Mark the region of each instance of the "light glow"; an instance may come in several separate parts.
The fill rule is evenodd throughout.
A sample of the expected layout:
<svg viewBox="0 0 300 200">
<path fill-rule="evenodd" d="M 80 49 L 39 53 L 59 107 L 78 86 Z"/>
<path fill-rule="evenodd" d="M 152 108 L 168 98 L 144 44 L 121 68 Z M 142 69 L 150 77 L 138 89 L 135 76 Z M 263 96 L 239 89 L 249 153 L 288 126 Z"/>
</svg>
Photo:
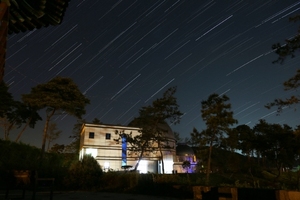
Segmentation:
<svg viewBox="0 0 300 200">
<path fill-rule="evenodd" d="M 165 173 L 168 174 L 172 174 L 173 166 L 173 161 L 171 160 L 165 160 L 164 163 Z"/>
<path fill-rule="evenodd" d="M 148 162 L 145 160 L 141 160 L 137 169 L 137 171 L 138 169 L 140 173 L 147 173 L 148 171 Z"/>
<path fill-rule="evenodd" d="M 92 157 L 96 158 L 97 154 L 97 149 L 88 148 L 87 150 L 86 148 L 86 154 L 90 154 Z"/>
<path fill-rule="evenodd" d="M 104 162 L 104 169 L 109 169 L 110 165 L 109 162 Z"/>
</svg>

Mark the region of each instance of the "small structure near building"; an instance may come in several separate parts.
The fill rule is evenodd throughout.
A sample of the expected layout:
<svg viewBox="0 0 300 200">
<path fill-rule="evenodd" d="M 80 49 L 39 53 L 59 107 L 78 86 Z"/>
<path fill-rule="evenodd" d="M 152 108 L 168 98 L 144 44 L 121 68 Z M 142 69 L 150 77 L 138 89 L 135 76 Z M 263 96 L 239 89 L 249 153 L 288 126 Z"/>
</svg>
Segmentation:
<svg viewBox="0 0 300 200">
<path fill-rule="evenodd" d="M 174 162 L 174 172 L 177 173 L 194 173 L 196 170 L 197 162 L 196 157 L 194 151 L 191 147 L 184 143 L 179 143 L 176 148 L 176 158 Z M 189 162 L 189 166 L 188 164 Z"/>
</svg>

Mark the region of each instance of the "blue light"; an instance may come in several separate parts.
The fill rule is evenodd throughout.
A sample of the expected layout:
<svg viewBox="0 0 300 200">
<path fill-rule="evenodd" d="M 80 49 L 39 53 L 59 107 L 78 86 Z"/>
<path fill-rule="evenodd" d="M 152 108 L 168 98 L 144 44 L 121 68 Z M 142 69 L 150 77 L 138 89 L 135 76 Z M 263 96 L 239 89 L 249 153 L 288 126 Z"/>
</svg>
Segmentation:
<svg viewBox="0 0 300 200">
<path fill-rule="evenodd" d="M 123 136 L 122 139 L 122 162 L 121 166 L 126 166 L 127 164 L 127 141 L 126 136 Z"/>
</svg>

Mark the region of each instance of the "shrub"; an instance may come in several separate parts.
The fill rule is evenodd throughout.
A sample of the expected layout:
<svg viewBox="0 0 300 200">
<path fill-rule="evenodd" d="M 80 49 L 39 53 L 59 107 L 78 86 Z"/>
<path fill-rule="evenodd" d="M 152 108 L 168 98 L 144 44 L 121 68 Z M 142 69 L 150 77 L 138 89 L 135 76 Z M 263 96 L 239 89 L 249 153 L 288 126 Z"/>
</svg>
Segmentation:
<svg viewBox="0 0 300 200">
<path fill-rule="evenodd" d="M 89 155 L 85 155 L 81 161 L 77 161 L 72 164 L 71 165 L 69 169 L 68 174 L 65 179 L 65 185 L 70 188 L 75 189 L 93 189 L 97 187 L 100 183 L 100 179 L 103 172 L 100 166 L 96 160 L 91 156 Z"/>
<path fill-rule="evenodd" d="M 17 143 L 9 141 L 0 140 L 0 148 L 1 150 L 0 155 L 1 159 L 0 164 L 0 168 L 1 170 L 22 169 L 36 169 L 38 164 L 37 160 L 40 154 L 40 149 L 37 148 L 32 146 L 21 143 Z"/>
<path fill-rule="evenodd" d="M 114 171 L 110 172 L 104 173 L 102 177 L 101 178 L 101 184 L 99 189 L 103 191 L 125 192 L 131 191 L 134 190 L 138 183 L 138 179 L 140 175 L 140 174 L 133 172 L 126 172 L 122 171 L 118 172 L 112 172 Z"/>
</svg>

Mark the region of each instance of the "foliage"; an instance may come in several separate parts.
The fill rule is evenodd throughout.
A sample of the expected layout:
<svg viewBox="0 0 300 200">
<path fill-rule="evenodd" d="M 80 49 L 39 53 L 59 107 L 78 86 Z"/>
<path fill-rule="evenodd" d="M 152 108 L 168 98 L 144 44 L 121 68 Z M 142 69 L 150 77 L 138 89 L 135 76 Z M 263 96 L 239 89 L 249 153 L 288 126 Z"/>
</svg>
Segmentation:
<svg viewBox="0 0 300 200">
<path fill-rule="evenodd" d="M 257 124 L 254 128 L 256 134 L 260 136 L 259 139 L 262 145 L 258 147 L 262 156 L 263 156 L 273 163 L 274 166 L 276 166 L 278 173 L 276 178 L 279 178 L 283 169 L 287 167 L 292 168 L 296 162 L 299 155 L 298 153 L 300 144 L 297 140 L 295 135 L 293 129 L 287 125 L 270 124 L 263 120 L 259 120 L 259 124 Z"/>
<path fill-rule="evenodd" d="M 281 45 L 280 43 L 273 44 L 272 48 L 278 56 L 277 60 L 273 61 L 275 63 L 279 62 L 282 63 L 285 61 L 286 57 L 295 57 L 295 53 L 300 47 L 300 29 L 298 29 L 298 33 L 294 36 L 290 38 L 285 40 L 285 44 Z M 298 16 L 291 17 L 290 20 L 291 22 L 295 22 L 299 20 L 300 19 L 300 15 L 296 15 Z"/>
<path fill-rule="evenodd" d="M 101 178 L 101 184 L 98 189 L 102 190 L 103 191 L 124 192 L 131 191 L 135 189 L 138 183 L 138 180 L 139 174 L 135 172 L 125 172 L 121 171 L 123 172 L 108 172 L 103 174 Z"/>
<path fill-rule="evenodd" d="M 177 143 L 179 143 L 183 142 L 183 139 L 181 138 L 179 133 L 174 131 L 174 136 Z"/>
<path fill-rule="evenodd" d="M 9 141 L 1 140 L 0 141 L 0 150 L 1 148 L 0 155 L 0 169 L 2 170 L 17 169 L 37 169 L 37 161 L 40 154 L 40 149 L 32 147 L 28 145 L 21 143 L 17 143 Z"/>
<path fill-rule="evenodd" d="M 14 103 L 14 100 L 11 94 L 11 93 L 8 92 L 9 87 L 2 81 L 0 83 L 0 103 L 1 101 L 0 108 L 0 117 L 4 117 L 6 113 L 10 111 L 11 109 L 11 105 L 15 104 Z"/>
<path fill-rule="evenodd" d="M 299 51 L 300 45 L 300 29 L 298 29 L 298 33 L 294 36 L 290 38 L 285 40 L 285 44 L 281 45 L 280 43 L 277 43 L 272 46 L 272 48 L 278 56 L 277 60 L 273 61 L 273 63 L 283 63 L 287 57 L 291 57 L 292 58 L 296 56 L 295 54 L 298 49 Z M 276 98 L 273 102 L 266 104 L 266 108 L 270 109 L 272 107 L 277 107 L 277 112 L 279 113 L 281 112 L 283 108 L 297 104 L 300 102 L 300 96 L 298 95 L 293 95 L 288 98 L 284 99 Z M 298 69 L 295 75 L 288 80 L 283 83 L 284 87 L 284 90 L 289 91 L 294 90 L 295 92 L 300 85 L 300 69 Z M 300 15 L 293 17 L 290 18 L 290 21 L 295 22 L 299 20 L 300 19 Z"/>
<path fill-rule="evenodd" d="M 59 145 L 61 144 L 54 144 L 48 151 L 48 152 L 55 153 L 63 153 L 65 148 L 65 145 L 63 144 Z"/>
<path fill-rule="evenodd" d="M 175 124 L 180 122 L 180 118 L 182 114 L 179 110 L 179 106 L 177 103 L 177 99 L 173 96 L 176 92 L 176 87 L 172 87 L 163 93 L 163 97 L 159 98 L 152 102 L 152 105 L 147 106 L 143 107 L 139 110 L 139 116 L 132 121 L 128 126 L 135 126 L 141 128 L 141 134 L 132 137 L 132 133 L 126 133 L 122 131 L 116 133 L 119 134 L 119 139 L 117 141 L 121 140 L 122 137 L 126 137 L 127 141 L 130 145 L 132 151 L 139 153 L 139 158 L 137 163 L 134 169 L 137 170 L 140 160 L 144 157 L 147 152 L 151 152 L 155 149 L 160 152 L 160 158 L 162 162 L 162 169 L 164 174 L 164 166 L 162 148 L 172 148 L 167 143 L 168 138 L 165 137 L 166 127 L 167 122 Z"/>
<path fill-rule="evenodd" d="M 190 161 L 184 161 L 182 164 L 182 166 L 186 171 L 188 174 L 188 169 L 189 169 L 191 165 Z"/>
<path fill-rule="evenodd" d="M 186 188 L 189 184 L 194 185 L 206 185 L 205 181 L 206 179 L 205 173 L 201 173 L 189 174 L 188 178 L 186 174 L 140 174 L 133 172 L 124 171 L 120 172 L 111 172 L 103 173 L 96 161 L 92 158 L 86 162 L 80 162 L 75 154 L 68 154 L 46 153 L 44 163 L 38 170 L 40 177 L 55 177 L 55 190 L 68 189 L 73 189 L 95 190 L 115 192 L 125 192 L 154 195 L 180 197 L 180 195 L 189 195 L 188 190 Z M 263 188 L 288 189 L 298 189 L 298 172 L 287 171 L 283 173 L 278 180 L 278 182 L 273 182 L 277 175 L 275 170 L 270 170 L 266 171 L 258 167 L 252 177 L 247 170 L 233 171 L 224 169 L 223 172 L 216 170 L 210 175 L 210 186 L 223 186 Z M 37 148 L 25 144 L 8 141 L 0 140 L 0 147 L 2 150 L 0 153 L 0 174 L 2 178 L 6 170 L 11 169 L 36 169 L 38 167 L 38 160 L 41 150 Z M 247 157 L 218 148 L 215 148 L 212 157 L 217 160 L 222 160 L 221 157 L 225 157 L 222 162 L 213 162 L 214 169 L 220 168 L 225 164 L 232 161 L 225 159 L 230 157 L 237 161 L 236 165 L 241 167 L 243 163 L 247 163 Z M 0 186 L 5 186 L 5 184 L 0 178 Z M 226 166 L 229 170 L 232 166 Z"/>
<path fill-rule="evenodd" d="M 235 128 L 236 132 L 237 130 L 238 140 L 238 149 L 240 150 L 250 158 L 251 155 L 253 155 L 255 148 L 254 144 L 256 143 L 254 131 L 248 126 L 246 125 L 240 125 Z"/>
<path fill-rule="evenodd" d="M 21 143 L 18 143 L 10 141 L 0 140 L 0 150 L 1 148 L 0 155 L 0 175 L 2 178 L 4 173 L 8 170 L 37 170 L 39 177 L 51 177 L 55 178 L 55 185 L 62 188 L 62 178 L 67 174 L 67 170 L 69 166 L 70 160 L 74 159 L 74 157 L 68 157 L 64 154 L 46 153 L 44 157 L 44 161 L 42 165 L 40 165 L 40 154 L 41 150 L 33 146 Z M 78 159 L 78 157 L 75 158 Z"/>
<path fill-rule="evenodd" d="M 94 124 L 102 124 L 102 123 L 98 118 L 94 118 L 92 122 Z"/>
<path fill-rule="evenodd" d="M 30 94 L 23 94 L 22 98 L 25 103 L 30 106 L 37 109 L 46 109 L 46 113 L 47 115 L 43 133 L 42 154 L 45 150 L 45 146 L 47 133 L 50 120 L 55 114 L 59 114 L 61 112 L 80 118 L 85 112 L 85 105 L 89 104 L 89 100 L 82 94 L 75 83 L 70 78 L 56 77 L 46 83 L 37 85 L 37 86 L 32 88 Z"/>
<path fill-rule="evenodd" d="M 0 82 L 0 100 L 1 104 L 0 109 L 0 125 L 4 130 L 4 139 L 9 140 L 10 131 L 15 128 L 19 128 L 24 124 L 25 124 L 17 136 L 15 141 L 17 142 L 27 127 L 34 128 L 35 125 L 38 120 L 41 120 L 41 118 L 35 109 L 19 101 L 15 101 L 12 96 L 8 91 L 8 85 L 7 87 L 3 81 L 1 84 Z"/>
<path fill-rule="evenodd" d="M 84 155 L 81 161 L 77 161 L 72 164 L 69 169 L 68 175 L 65 179 L 65 183 L 67 187 L 74 189 L 91 189 L 97 187 L 100 183 L 100 179 L 103 173 L 103 172 L 99 164 L 92 156 L 88 155 Z"/>
</svg>

